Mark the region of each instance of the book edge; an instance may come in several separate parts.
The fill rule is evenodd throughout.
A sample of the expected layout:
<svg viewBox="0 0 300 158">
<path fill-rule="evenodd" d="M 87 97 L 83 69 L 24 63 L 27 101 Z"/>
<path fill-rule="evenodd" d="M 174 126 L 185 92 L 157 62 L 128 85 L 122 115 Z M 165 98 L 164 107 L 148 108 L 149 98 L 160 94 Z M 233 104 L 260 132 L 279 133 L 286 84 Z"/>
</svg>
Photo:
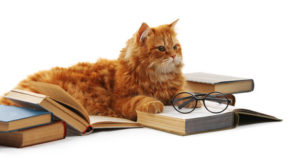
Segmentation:
<svg viewBox="0 0 300 158">
<path fill-rule="evenodd" d="M 24 118 L 14 119 L 16 120 L 5 121 L 1 121 L 0 119 L 0 124 L 2 122 L 10 124 L 8 123 L 17 121 L 31 118 L 40 116 L 45 115 L 53 114 L 51 112 L 47 111 L 41 111 L 46 113 L 42 113 L 37 115 L 29 116 Z"/>
<path fill-rule="evenodd" d="M 143 116 L 149 117 L 151 115 L 152 115 L 151 118 L 152 117 L 157 114 L 154 114 L 145 112 L 137 111 L 137 122 L 141 124 L 142 126 L 146 126 L 146 127 L 162 131 L 175 134 L 178 135 L 182 135 L 182 136 L 186 135 L 186 134 L 184 129 L 182 130 L 171 129 L 163 128 L 156 126 L 155 127 L 151 125 L 144 125 L 146 124 L 141 122 L 141 118 L 143 118 Z M 178 121 L 183 123 L 184 128 L 185 127 L 185 120 L 183 119 L 170 117 L 162 115 L 158 115 L 154 117 L 163 118 L 167 120 L 172 120 L 172 121 L 176 120 L 176 122 Z M 140 114 L 140 118 L 139 116 Z"/>
<path fill-rule="evenodd" d="M 43 101 L 47 102 L 52 105 L 54 104 L 54 106 L 60 110 L 61 111 L 63 111 L 64 115 L 67 115 L 75 120 L 76 120 L 77 123 L 83 126 L 84 126 L 84 130 L 82 131 L 79 130 L 73 126 L 68 123 L 71 126 L 75 129 L 82 133 L 84 133 L 90 126 L 89 122 L 85 122 L 85 123 L 79 120 L 77 119 L 79 118 L 74 118 L 73 115 L 68 114 L 70 113 L 64 112 L 64 110 L 55 105 L 56 104 L 58 104 L 64 108 L 66 108 L 68 111 L 69 109 L 58 103 L 56 101 L 49 97 L 46 97 L 45 101 L 44 99 Z M 86 120 L 82 118 L 76 114 L 75 113 L 76 116 L 81 118 L 82 120 L 86 121 Z M 63 119 L 57 116 L 52 112 L 53 114 L 54 115 L 62 120 L 63 120 Z M 74 112 L 70 110 L 73 114 Z M 67 123 L 65 120 L 64 121 Z M 87 125 L 84 124 L 86 123 Z"/>
<path fill-rule="evenodd" d="M 188 84 L 191 84 L 195 86 L 206 86 L 206 85 L 208 86 L 203 89 L 203 87 L 198 89 L 201 89 L 202 93 L 205 92 L 209 93 L 207 92 L 218 91 L 215 89 L 217 89 L 219 85 L 228 84 L 232 83 L 231 82 L 221 83 L 214 84 L 201 82 L 187 81 L 186 80 L 185 88 L 189 89 L 191 90 L 196 88 L 191 88 L 191 85 Z M 253 91 L 255 86 L 254 85 L 254 80 L 250 79 L 252 80 L 238 81 L 239 82 L 244 82 L 251 81 L 251 88 L 248 90 L 244 90 L 234 91 L 226 92 L 226 94 L 237 94 L 242 93 L 251 92 Z M 193 90 L 196 92 L 197 92 L 197 90 Z"/>
<path fill-rule="evenodd" d="M 229 111 L 231 112 L 228 112 L 216 115 L 209 116 L 203 117 L 193 118 L 185 119 L 186 123 L 186 125 L 185 130 L 187 135 L 195 134 L 200 133 L 204 133 L 213 131 L 217 131 L 225 129 L 231 129 L 235 127 L 235 116 L 234 111 Z M 207 120 L 212 121 L 212 119 L 219 119 L 221 118 L 232 118 L 232 123 L 231 121 L 230 126 L 224 128 L 222 127 L 218 127 L 214 129 L 212 129 L 196 132 L 191 132 L 193 131 L 188 129 L 190 128 L 186 126 L 193 125 L 191 124 L 195 121 L 199 122 L 197 121 L 201 120 L 205 120 L 205 121 Z"/>
<path fill-rule="evenodd" d="M 230 82 L 240 81 L 249 80 L 254 80 L 250 78 L 237 77 L 226 75 L 216 74 L 212 73 L 200 72 L 193 72 L 191 73 L 184 73 L 184 75 L 186 79 L 186 81 L 200 82 L 209 84 L 213 83 Z M 198 77 L 201 76 L 213 76 L 213 78 L 222 78 L 220 77 L 227 78 L 231 78 L 229 79 L 218 82 L 206 82 L 202 80 L 200 80 L 202 79 Z M 195 79 L 191 79 L 189 78 L 193 78 L 189 76 L 194 76 L 196 78 L 197 76 L 197 79 L 193 80 Z"/>
<path fill-rule="evenodd" d="M 61 123 L 63 126 L 64 130 L 63 137 L 51 140 L 41 142 L 27 145 L 23 145 L 24 142 L 22 140 L 22 146 L 16 148 L 20 148 L 32 146 L 46 143 L 50 142 L 64 139 L 66 136 L 66 125 L 64 121 L 55 121 L 57 122 L 53 122 L 53 124 L 57 124 Z"/>
<path fill-rule="evenodd" d="M 36 127 L 45 125 L 50 124 L 54 121 L 52 119 L 52 115 L 50 112 L 50 117 L 51 117 L 50 121 L 44 123 L 38 124 L 33 125 L 19 128 L 15 129 L 8 130 L 6 131 L 0 131 L 0 133 L 5 133 L 14 132 L 22 130 L 30 129 L 31 128 L 35 128 Z"/>
</svg>

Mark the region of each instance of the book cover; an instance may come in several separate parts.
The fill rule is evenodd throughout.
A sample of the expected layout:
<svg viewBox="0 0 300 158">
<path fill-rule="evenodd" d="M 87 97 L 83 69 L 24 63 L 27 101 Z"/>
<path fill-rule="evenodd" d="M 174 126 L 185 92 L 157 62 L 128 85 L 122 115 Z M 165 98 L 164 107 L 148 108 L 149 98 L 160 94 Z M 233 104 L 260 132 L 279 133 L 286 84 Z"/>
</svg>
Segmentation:
<svg viewBox="0 0 300 158">
<path fill-rule="evenodd" d="M 40 111 L 22 107 L 11 106 L 5 105 L 0 105 L 0 132 L 6 132 L 20 129 L 27 128 L 34 126 L 36 126 L 49 123 L 51 122 L 51 113 L 47 111 Z"/>
<path fill-rule="evenodd" d="M 62 121 L 57 121 L 50 124 L 40 126 L 32 128 L 17 131 L 11 132 L 1 133 L 0 131 L 0 145 L 2 145 L 21 148 L 23 147 L 30 146 L 43 143 L 61 139 L 65 138 L 66 134 L 66 124 Z"/>
<path fill-rule="evenodd" d="M 194 73 L 187 73 L 185 74 L 186 82 L 184 86 L 185 90 L 193 92 L 208 93 L 214 91 L 216 91 L 228 94 L 240 93 L 245 92 L 249 92 L 254 90 L 254 81 L 253 79 L 237 77 L 221 75 L 208 73 L 200 72 L 196 72 Z"/>
<path fill-rule="evenodd" d="M 179 113 L 171 106 L 165 106 L 164 112 L 156 114 L 153 114 L 137 111 L 138 122 L 147 127 L 148 127 L 168 132 L 180 135 L 187 135 L 205 132 L 227 129 L 233 128 L 237 126 L 242 124 L 255 123 L 269 121 L 282 121 L 275 117 L 261 113 L 245 109 L 238 109 L 232 106 L 230 106 L 223 112 L 219 114 L 214 114 L 209 112 L 203 107 L 197 108 L 191 113 L 187 114 L 183 114 Z"/>
</svg>

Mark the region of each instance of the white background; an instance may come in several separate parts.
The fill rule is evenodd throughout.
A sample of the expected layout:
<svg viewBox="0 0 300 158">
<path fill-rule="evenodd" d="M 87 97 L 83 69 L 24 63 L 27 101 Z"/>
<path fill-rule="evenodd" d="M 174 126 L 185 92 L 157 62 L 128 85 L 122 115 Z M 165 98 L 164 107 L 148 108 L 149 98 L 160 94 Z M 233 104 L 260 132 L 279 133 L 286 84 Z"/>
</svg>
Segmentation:
<svg viewBox="0 0 300 158">
<path fill-rule="evenodd" d="M 178 36 L 183 48 L 185 66 L 183 72 L 192 72 L 199 71 L 243 77 L 255 79 L 255 89 L 252 93 L 236 94 L 237 106 L 247 108 L 274 115 L 284 120 L 283 122 L 267 123 L 244 126 L 231 130 L 193 135 L 184 137 L 145 128 L 97 132 L 88 136 L 76 137 L 68 137 L 64 140 L 43 144 L 22 149 L 17 149 L 0 146 L 0 156 L 25 157 L 51 157 L 55 156 L 82 157 L 218 157 L 281 157 L 289 155 L 293 157 L 299 157 L 299 101 L 299 80 L 300 26 L 300 9 L 299 1 L 257 0 L 246 1 L 236 0 L 217 1 L 213 0 L 205 1 L 161 1 L 92 1 L 65 1 L 61 0 L 43 1 L 0 1 L 0 68 L 1 72 L 0 81 L 0 94 L 12 89 L 21 79 L 35 72 L 57 66 L 67 67 L 79 62 L 94 62 L 99 58 L 114 59 L 118 57 L 120 49 L 124 47 L 126 42 L 139 27 L 142 22 L 146 22 L 151 26 L 169 23 L 180 17 L 177 27 Z"/>
</svg>

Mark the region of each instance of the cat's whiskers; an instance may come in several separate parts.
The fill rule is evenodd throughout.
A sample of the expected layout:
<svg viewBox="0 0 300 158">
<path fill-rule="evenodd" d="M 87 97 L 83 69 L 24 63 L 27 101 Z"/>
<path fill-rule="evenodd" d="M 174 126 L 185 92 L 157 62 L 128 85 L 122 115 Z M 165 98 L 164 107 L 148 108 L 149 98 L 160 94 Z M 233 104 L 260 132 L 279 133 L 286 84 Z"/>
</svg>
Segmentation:
<svg viewBox="0 0 300 158">
<path fill-rule="evenodd" d="M 174 63 L 173 64 L 173 59 L 167 59 L 163 60 L 165 62 L 163 62 L 157 67 L 156 72 L 157 72 L 156 75 L 156 80 L 160 82 L 163 82 L 168 81 L 172 79 L 174 79 L 175 76 L 170 73 L 173 72 L 177 72 L 175 71 L 176 67 Z"/>
<path fill-rule="evenodd" d="M 160 73 L 165 74 L 172 72 L 175 68 L 175 63 L 174 65 L 173 60 L 172 58 L 169 58 L 162 60 L 161 64 L 157 67 L 159 68 L 157 68 Z"/>
<path fill-rule="evenodd" d="M 157 64 L 154 60 L 153 62 L 151 62 L 148 66 L 148 68 L 151 68 Z"/>
<path fill-rule="evenodd" d="M 174 59 L 175 65 L 180 65 L 178 64 L 182 63 L 182 57 L 180 56 L 176 56 Z"/>
</svg>

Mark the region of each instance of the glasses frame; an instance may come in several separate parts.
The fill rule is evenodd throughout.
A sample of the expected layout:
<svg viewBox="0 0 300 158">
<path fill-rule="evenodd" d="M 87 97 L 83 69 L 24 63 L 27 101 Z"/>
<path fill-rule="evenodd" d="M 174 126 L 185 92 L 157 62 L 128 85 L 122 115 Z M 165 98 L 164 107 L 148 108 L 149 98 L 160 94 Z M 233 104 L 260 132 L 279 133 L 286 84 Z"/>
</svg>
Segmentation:
<svg viewBox="0 0 300 158">
<path fill-rule="evenodd" d="M 183 114 L 187 114 L 193 112 L 196 108 L 199 100 L 201 100 L 202 101 L 204 106 L 206 110 L 212 113 L 216 114 L 224 112 L 228 107 L 231 102 L 230 98 L 229 100 L 226 94 L 220 92 L 214 91 L 215 92 L 205 93 L 199 93 L 193 92 L 195 93 L 187 92 L 181 92 L 177 94 L 171 99 L 171 103 L 174 109 L 178 112 Z M 222 111 L 216 112 L 209 110 L 209 107 L 208 109 L 204 101 L 204 100 L 208 98 L 209 94 L 210 95 L 214 93 L 218 93 L 224 95 L 225 99 L 227 100 L 227 104 L 225 108 Z M 174 102 L 175 98 L 179 95 L 180 95 L 185 93 L 190 94 L 192 98 L 196 101 L 196 103 L 191 111 L 187 112 L 183 112 L 179 110 L 175 107 Z M 188 97 L 185 97 L 181 99 L 185 99 Z M 177 98 L 180 99 L 182 98 Z M 213 99 L 215 99 L 214 97 Z M 188 102 L 190 101 L 186 101 Z M 185 103 L 187 104 L 189 103 Z M 202 98 L 199 98 L 200 97 Z"/>
</svg>

